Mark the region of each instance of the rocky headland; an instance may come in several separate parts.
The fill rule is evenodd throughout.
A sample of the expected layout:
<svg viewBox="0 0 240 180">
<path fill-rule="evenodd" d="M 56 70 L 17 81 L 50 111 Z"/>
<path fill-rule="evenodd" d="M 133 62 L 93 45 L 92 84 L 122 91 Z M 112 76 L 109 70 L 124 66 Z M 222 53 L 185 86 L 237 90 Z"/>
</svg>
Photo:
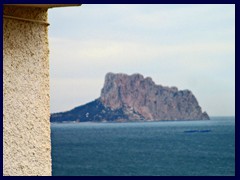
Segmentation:
<svg viewBox="0 0 240 180">
<path fill-rule="evenodd" d="M 75 108 L 69 111 L 65 112 L 51 114 L 50 121 L 53 122 L 70 122 L 68 121 L 83 122 L 91 121 L 98 122 L 107 122 L 112 121 L 116 122 L 131 121 L 149 121 L 172 120 L 208 120 L 209 116 L 206 112 L 202 112 L 197 100 L 190 90 L 179 90 L 175 87 L 167 87 L 160 85 L 156 85 L 150 77 L 145 78 L 140 74 L 134 74 L 132 75 L 108 73 L 105 77 L 104 85 L 101 91 L 100 97 L 93 101 L 84 105 Z"/>
</svg>

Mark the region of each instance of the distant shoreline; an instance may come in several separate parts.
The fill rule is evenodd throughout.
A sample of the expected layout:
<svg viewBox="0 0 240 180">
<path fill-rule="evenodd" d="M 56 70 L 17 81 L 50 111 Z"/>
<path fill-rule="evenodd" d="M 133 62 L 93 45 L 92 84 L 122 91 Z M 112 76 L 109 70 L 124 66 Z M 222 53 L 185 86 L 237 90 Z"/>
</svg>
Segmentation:
<svg viewBox="0 0 240 180">
<path fill-rule="evenodd" d="M 185 121 L 183 122 L 189 121 L 187 122 L 202 121 L 210 121 L 215 119 L 224 118 L 222 119 L 229 118 L 234 118 L 235 120 L 235 116 L 210 116 L 210 120 L 156 120 L 152 121 L 152 120 L 130 121 L 86 121 L 82 122 L 78 121 L 72 121 L 56 122 L 51 122 L 51 124 L 75 124 L 92 123 L 97 123 L 95 124 L 104 123 L 131 123 L 148 122 L 150 123 L 155 122 L 181 122 Z"/>
</svg>

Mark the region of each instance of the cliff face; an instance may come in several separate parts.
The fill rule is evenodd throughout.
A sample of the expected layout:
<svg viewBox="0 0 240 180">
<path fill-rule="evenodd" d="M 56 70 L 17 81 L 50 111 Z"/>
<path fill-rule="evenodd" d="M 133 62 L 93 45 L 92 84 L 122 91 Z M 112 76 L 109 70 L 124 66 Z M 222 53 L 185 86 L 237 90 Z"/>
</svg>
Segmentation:
<svg viewBox="0 0 240 180">
<path fill-rule="evenodd" d="M 106 121 L 126 121 L 147 120 L 151 121 L 158 120 L 198 120 L 209 119 L 207 113 L 202 111 L 194 95 L 188 90 L 179 91 L 176 87 L 165 87 L 160 85 L 156 85 L 149 77 L 145 78 L 139 74 L 134 74 L 130 76 L 125 74 L 118 74 L 108 73 L 105 78 L 104 86 L 101 91 L 101 96 L 94 101 L 85 105 L 76 108 L 70 111 L 63 113 L 59 113 L 51 115 L 51 121 Z"/>
<path fill-rule="evenodd" d="M 173 120 L 182 119 L 186 120 L 205 119 L 210 119 L 206 113 L 202 113 L 201 107 L 198 104 L 197 100 L 193 94 L 188 90 L 180 91 L 175 87 L 170 88 L 155 84 L 150 77 L 145 78 L 139 74 L 134 74 L 130 76 L 123 74 L 118 74 L 108 73 L 106 76 L 104 86 L 102 90 L 100 99 L 105 106 L 110 108 L 114 110 L 118 109 L 122 109 L 128 115 L 129 119 L 161 120 Z"/>
</svg>

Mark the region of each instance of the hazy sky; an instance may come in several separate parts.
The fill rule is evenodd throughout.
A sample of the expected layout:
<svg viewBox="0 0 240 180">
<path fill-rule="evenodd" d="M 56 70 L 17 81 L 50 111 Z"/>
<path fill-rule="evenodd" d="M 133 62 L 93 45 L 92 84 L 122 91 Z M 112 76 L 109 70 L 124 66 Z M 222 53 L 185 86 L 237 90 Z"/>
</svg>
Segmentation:
<svg viewBox="0 0 240 180">
<path fill-rule="evenodd" d="M 196 97 L 202 109 L 207 111 L 210 116 L 219 115 L 235 115 L 235 5 L 113 5 L 93 5 L 89 4 L 78 7 L 58 8 L 49 10 L 49 20 L 50 24 L 49 31 L 50 54 L 51 98 L 51 112 L 56 112 L 69 110 L 75 107 L 91 101 L 99 97 L 104 81 L 105 74 L 108 72 L 133 74 L 134 73 L 140 73 L 145 76 L 150 76 L 156 84 L 160 84 L 166 86 L 177 86 L 180 90 L 187 89 L 191 90 Z"/>
</svg>

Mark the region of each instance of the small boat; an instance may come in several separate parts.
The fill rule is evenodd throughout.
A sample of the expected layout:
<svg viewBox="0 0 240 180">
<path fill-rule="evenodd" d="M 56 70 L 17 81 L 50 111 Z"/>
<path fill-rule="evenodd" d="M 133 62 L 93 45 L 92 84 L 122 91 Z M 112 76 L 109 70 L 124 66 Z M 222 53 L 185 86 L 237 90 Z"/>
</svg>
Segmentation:
<svg viewBox="0 0 240 180">
<path fill-rule="evenodd" d="M 188 131 L 184 131 L 184 133 L 194 133 L 199 131 L 197 130 L 186 130 Z"/>
<path fill-rule="evenodd" d="M 183 132 L 186 133 L 198 133 L 196 132 L 202 133 L 211 132 L 211 130 L 187 130 Z"/>
<path fill-rule="evenodd" d="M 201 130 L 198 132 L 203 132 L 203 133 L 207 132 L 211 132 L 211 130 Z"/>
</svg>

